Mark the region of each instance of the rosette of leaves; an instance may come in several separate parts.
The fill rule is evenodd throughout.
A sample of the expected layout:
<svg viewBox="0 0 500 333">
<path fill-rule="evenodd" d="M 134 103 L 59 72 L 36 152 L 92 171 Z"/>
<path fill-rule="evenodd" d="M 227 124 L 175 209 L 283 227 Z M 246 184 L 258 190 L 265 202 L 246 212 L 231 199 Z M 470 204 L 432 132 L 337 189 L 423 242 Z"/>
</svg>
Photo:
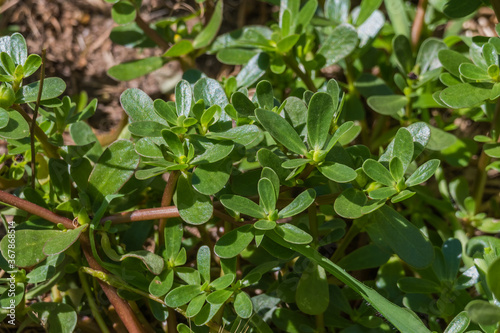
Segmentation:
<svg viewBox="0 0 500 333">
<path fill-rule="evenodd" d="M 406 188 L 421 184 L 433 176 L 439 166 L 440 161 L 436 159 L 428 161 L 410 173 L 409 168 L 411 164 L 423 151 L 430 138 L 430 131 L 425 123 L 416 123 L 406 128 L 400 128 L 396 135 L 383 154 L 379 157 L 378 161 L 367 157 L 362 164 L 353 187 L 345 189 L 335 203 L 336 212 L 343 217 L 355 219 L 373 211 L 382 205 L 389 199 L 394 203 L 410 198 L 416 193 Z"/>
<path fill-rule="evenodd" d="M 347 122 L 339 126 L 331 136 L 330 129 L 337 127 L 336 120 L 340 112 L 341 106 L 339 99 L 340 88 L 335 80 L 330 80 L 327 86 L 327 92 L 318 92 L 312 95 L 305 95 L 305 105 L 303 101 L 293 100 L 294 104 L 287 108 L 286 104 L 280 108 L 273 111 L 259 107 L 255 111 L 256 118 L 266 130 L 284 149 L 288 153 L 289 157 L 298 156 L 299 158 L 288 159 L 281 164 L 282 168 L 293 170 L 288 175 L 287 180 L 298 176 L 308 166 L 308 172 L 315 168 L 327 178 L 338 183 L 350 182 L 356 178 L 357 174 L 350 166 L 350 157 L 344 158 L 346 154 L 338 142 L 345 136 L 351 139 L 358 134 L 359 127 L 352 122 Z M 278 113 L 283 107 L 290 120 L 296 117 L 297 121 L 288 121 Z M 285 101 L 291 104 L 292 100 Z M 262 81 L 259 85 L 263 85 Z"/>
<path fill-rule="evenodd" d="M 212 204 L 209 196 L 221 191 L 230 178 L 233 160 L 237 155 L 234 151 L 235 145 L 249 148 L 259 143 L 263 138 L 260 130 L 254 124 L 231 128 L 231 120 L 224 110 L 230 105 L 224 91 L 218 82 L 204 77 L 192 87 L 187 81 L 181 81 L 176 87 L 176 102 L 166 102 L 162 100 L 153 101 L 140 90 L 131 89 L 124 92 L 121 99 L 123 107 L 132 120 L 128 128 L 133 135 L 139 138 L 135 145 L 135 150 L 142 158 L 142 162 L 145 167 L 136 172 L 136 178 L 143 180 L 171 171 L 180 171 L 182 174 L 177 183 L 177 188 L 174 200 L 182 218 L 188 223 L 199 224 L 206 222 L 212 215 Z M 136 100 L 142 100 L 142 107 L 138 107 Z"/>
<path fill-rule="evenodd" d="M 474 323 L 478 324 L 481 328 L 485 332 L 497 329 L 500 318 L 500 308 L 497 302 L 500 296 L 500 291 L 498 281 L 500 274 L 500 243 L 497 238 L 490 236 L 479 236 L 471 239 L 467 244 L 467 255 L 474 258 L 474 264 L 473 268 L 477 269 L 478 278 L 485 290 L 486 299 L 475 299 L 468 303 L 465 308 L 466 316 Z"/>
<path fill-rule="evenodd" d="M 120 25 L 113 29 L 110 35 L 111 40 L 117 44 L 135 48 L 149 48 L 160 47 L 166 52 L 161 56 L 155 56 L 134 60 L 111 67 L 108 71 L 108 75 L 118 80 L 125 81 L 131 80 L 155 71 L 171 61 L 180 61 L 184 70 L 192 68 L 196 58 L 204 53 L 216 36 L 222 22 L 223 6 L 223 0 L 218 0 L 211 16 L 204 27 L 199 23 L 194 24 L 189 30 L 186 22 L 197 18 L 199 12 L 182 17 L 173 17 L 157 21 L 150 26 L 140 17 L 141 0 L 105 0 L 114 4 L 111 13 L 114 21 Z"/>
<path fill-rule="evenodd" d="M 376 112 L 383 115 L 388 115 L 399 120 L 409 120 L 414 118 L 413 109 L 423 109 L 441 107 L 441 104 L 436 103 L 433 99 L 432 94 L 429 90 L 442 72 L 442 67 L 437 55 L 442 50 L 449 50 L 444 42 L 435 38 L 428 38 L 421 45 L 415 58 L 412 51 L 409 39 L 404 35 L 398 35 L 393 38 L 392 44 L 395 56 L 395 66 L 399 69 L 400 73 L 394 73 L 394 82 L 396 86 L 404 95 L 391 94 L 390 89 L 386 89 L 386 95 L 376 95 L 370 96 L 367 100 L 367 104 Z M 362 86 L 362 81 L 357 83 Z"/>
<path fill-rule="evenodd" d="M 434 318 L 441 317 L 454 316 L 462 310 L 472 299 L 467 290 L 469 288 L 479 282 L 479 273 L 475 265 L 460 273 L 459 269 L 463 255 L 462 245 L 458 239 L 450 238 L 444 242 L 441 248 L 435 247 L 435 259 L 431 266 L 419 277 L 414 276 L 410 276 L 399 278 L 397 283 L 400 290 L 404 295 L 403 302 L 414 307 L 418 307 L 425 313 Z M 436 304 L 440 311 L 435 311 Z"/>
<path fill-rule="evenodd" d="M 241 289 L 248 286 L 253 283 L 264 273 L 272 268 L 268 264 L 257 267 L 250 272 L 241 280 L 236 280 L 235 272 L 228 272 L 212 281 L 210 274 L 211 257 L 210 250 L 207 246 L 201 246 L 198 251 L 197 256 L 197 275 L 194 279 L 187 281 L 188 285 L 178 285 L 165 296 L 165 302 L 167 306 L 174 308 L 183 307 L 187 317 L 192 319 L 195 324 L 199 326 L 208 323 L 226 303 L 231 302 L 237 315 L 241 318 L 247 319 L 253 314 L 253 306 L 250 297 Z"/>
<path fill-rule="evenodd" d="M 448 71 L 440 76 L 440 80 L 447 88 L 434 95 L 435 100 L 445 106 L 453 108 L 469 108 L 480 105 L 486 102 L 495 101 L 500 95 L 500 69 L 499 64 L 500 42 L 500 38 L 496 37 L 475 37 L 472 41 L 469 51 L 468 57 L 454 50 L 441 50 L 438 55 L 443 67 Z"/>
<path fill-rule="evenodd" d="M 277 220 L 295 216 L 301 213 L 311 205 L 314 201 L 316 194 L 313 189 L 307 189 L 300 194 L 288 205 L 281 210 L 275 209 L 279 195 L 280 181 L 278 176 L 272 169 L 265 167 L 262 171 L 261 177 L 258 183 L 259 201 L 259 205 L 247 198 L 238 195 L 226 194 L 220 197 L 221 204 L 234 214 L 238 215 L 242 214 L 257 219 L 255 223 L 245 225 L 231 231 L 223 236 L 217 243 L 214 250 L 217 255 L 222 258 L 231 258 L 236 256 L 242 252 L 254 239 L 258 248 L 266 234 L 274 232 L 288 242 L 296 244 L 307 244 L 312 241 L 312 237 L 306 232 L 290 223 L 278 224 Z"/>
<path fill-rule="evenodd" d="M 24 79 L 34 74 L 41 65 L 42 61 L 41 57 L 34 54 L 28 55 L 26 42 L 23 36 L 19 33 L 15 33 L 11 36 L 5 36 L 0 38 L 0 137 L 7 139 L 18 140 L 27 137 L 29 132 L 29 126 L 27 122 L 19 112 L 14 110 L 13 106 L 24 104 L 29 105 L 37 100 L 39 87 L 39 81 L 34 82 L 27 85 L 23 84 Z M 66 87 L 64 81 L 59 78 L 45 78 L 40 101 L 42 105 L 50 105 L 54 103 L 58 104 L 61 102 L 55 99 L 62 94 Z"/>
<path fill-rule="evenodd" d="M 487 214 L 483 212 L 478 213 L 479 210 L 474 199 L 470 194 L 469 187 L 467 180 L 463 177 L 458 177 L 449 182 L 449 189 L 450 195 L 453 199 L 457 209 L 455 213 L 456 217 L 470 224 L 485 233 L 497 233 L 500 229 L 498 220 L 487 216 Z"/>
<path fill-rule="evenodd" d="M 342 4 L 336 4 L 331 1 L 325 1 L 325 18 L 315 18 L 318 4 L 316 0 L 306 1 L 301 7 L 301 2 L 297 0 L 289 1 L 282 0 L 280 4 L 278 23 L 274 24 L 270 28 L 262 26 L 250 26 L 219 36 L 210 48 L 210 52 L 216 53 L 218 60 L 225 64 L 236 65 L 245 65 L 236 78 L 238 86 L 246 87 L 252 84 L 269 70 L 271 73 L 281 75 L 288 69 L 301 79 L 306 88 L 313 91 L 324 82 L 324 79 L 310 75 L 324 67 L 338 63 L 355 51 L 358 46 L 366 50 L 382 27 L 384 22 L 383 14 L 375 9 L 380 6 L 380 2 L 372 3 L 363 2 L 353 15 L 356 27 L 348 23 L 349 1 Z"/>
</svg>

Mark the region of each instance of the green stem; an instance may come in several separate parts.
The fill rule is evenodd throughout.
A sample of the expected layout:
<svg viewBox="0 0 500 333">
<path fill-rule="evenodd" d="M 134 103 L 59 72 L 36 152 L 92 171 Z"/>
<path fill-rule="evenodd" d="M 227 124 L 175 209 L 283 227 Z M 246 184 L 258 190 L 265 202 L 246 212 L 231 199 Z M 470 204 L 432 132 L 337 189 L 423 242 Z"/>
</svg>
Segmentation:
<svg viewBox="0 0 500 333">
<path fill-rule="evenodd" d="M 78 274 L 82 285 L 82 287 L 87 297 L 88 304 L 95 319 L 102 333 L 108 333 L 110 332 L 102 316 L 101 315 L 97 305 L 94 299 L 86 277 L 81 270 L 78 270 Z"/>
<path fill-rule="evenodd" d="M 346 66 L 346 70 L 345 73 L 347 81 L 348 87 L 348 93 L 357 97 L 359 96 L 359 94 L 354 84 L 355 80 L 354 72 L 355 72 L 354 66 L 353 66 L 350 58 L 349 57 L 345 59 Z"/>
<path fill-rule="evenodd" d="M 473 196 L 475 203 L 475 213 L 476 215 L 479 211 L 482 204 L 484 192 L 487 179 L 487 173 L 486 168 L 491 161 L 491 157 L 487 155 L 483 149 L 479 158 L 478 163 L 476 176 L 474 185 Z M 490 133 L 492 134 L 494 140 L 499 139 L 498 134 L 500 119 L 500 97 L 496 103 L 495 112 L 492 120 L 491 129 Z"/>
<path fill-rule="evenodd" d="M 338 246 L 336 250 L 330 259 L 334 263 L 339 261 L 344 255 L 347 248 L 352 241 L 360 231 L 361 230 L 358 226 L 356 222 L 353 222 L 352 226 L 351 227 Z"/>
<path fill-rule="evenodd" d="M 50 143 L 47 136 L 36 123 L 36 120 L 32 120 L 29 116 L 18 104 L 15 104 L 10 107 L 19 112 L 28 123 L 28 124 L 32 124 L 34 121 L 33 127 L 34 125 L 34 134 L 41 144 L 46 154 L 49 158 L 59 159 L 60 157 L 57 151 L 57 147 Z"/>
<path fill-rule="evenodd" d="M 317 89 L 314 83 L 309 75 L 308 75 L 300 69 L 299 65 L 296 60 L 293 56 L 284 56 L 283 59 L 287 66 L 294 71 L 295 74 L 302 80 L 309 90 L 310 90 L 316 93 Z"/>
<path fill-rule="evenodd" d="M 324 313 L 322 313 L 320 314 L 315 316 L 316 322 L 316 329 L 318 333 L 324 333 L 326 332 L 325 328 L 324 317 Z"/>
<path fill-rule="evenodd" d="M 32 188 L 35 189 L 36 179 L 36 161 L 35 138 L 35 134 L 36 120 L 38 116 L 38 112 L 40 105 L 42 94 L 44 82 L 45 74 L 45 67 L 46 49 L 43 49 L 41 55 L 41 67 L 39 88 L 36 102 L 30 127 L 30 134 L 31 156 L 31 167 L 32 171 L 31 182 Z"/>
</svg>

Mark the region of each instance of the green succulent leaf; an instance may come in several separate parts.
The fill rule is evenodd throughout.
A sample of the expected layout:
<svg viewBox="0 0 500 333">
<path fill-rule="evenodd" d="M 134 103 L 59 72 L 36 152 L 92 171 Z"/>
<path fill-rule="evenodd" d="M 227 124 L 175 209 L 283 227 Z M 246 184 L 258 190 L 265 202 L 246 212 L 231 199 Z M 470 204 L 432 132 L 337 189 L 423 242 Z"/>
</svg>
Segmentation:
<svg viewBox="0 0 500 333">
<path fill-rule="evenodd" d="M 500 277 L 500 259 L 498 258 L 495 260 L 489 265 L 488 270 L 486 276 L 488 286 L 497 299 L 500 299 L 500 286 L 498 282 Z"/>
<path fill-rule="evenodd" d="M 366 174 L 368 176 L 374 180 L 384 185 L 391 187 L 395 185 L 395 182 L 391 174 L 381 163 L 371 159 L 367 159 L 363 164 L 363 170 Z"/>
<path fill-rule="evenodd" d="M 167 121 L 156 113 L 155 109 L 154 104 L 152 100 L 146 93 L 139 89 L 133 88 L 126 90 L 121 94 L 120 99 L 121 104 L 124 110 L 131 119 L 133 121 L 153 121 L 167 125 L 168 125 Z"/>
<path fill-rule="evenodd" d="M 207 296 L 207 302 L 211 304 L 223 304 L 232 296 L 233 292 L 232 290 L 227 290 L 223 289 L 225 290 L 218 290 L 213 292 Z"/>
<path fill-rule="evenodd" d="M 20 113 L 16 111 L 5 111 L 4 109 L 0 108 L 3 112 L 2 113 L 2 121 L 4 125 L 7 120 L 7 124 L 0 129 L 0 137 L 7 139 L 13 139 L 15 140 L 24 138 L 29 136 L 29 125 Z"/>
<path fill-rule="evenodd" d="M 318 51 L 318 55 L 324 57 L 327 66 L 333 65 L 352 53 L 355 49 L 358 43 L 358 35 L 354 27 L 348 24 L 341 24 L 334 29 L 323 43 Z"/>
<path fill-rule="evenodd" d="M 280 219 L 294 216 L 299 214 L 308 208 L 314 202 L 316 195 L 315 189 L 307 189 L 301 193 L 288 205 L 280 211 L 278 215 Z"/>
<path fill-rule="evenodd" d="M 189 53 L 194 50 L 194 47 L 192 42 L 184 39 L 177 42 L 170 47 L 164 54 L 165 57 L 175 58 L 180 57 Z"/>
<path fill-rule="evenodd" d="M 234 307 L 236 312 L 238 316 L 244 319 L 250 318 L 252 314 L 253 310 L 253 306 L 252 302 L 250 298 L 247 293 L 241 291 L 241 292 L 237 293 L 234 302 Z"/>
<path fill-rule="evenodd" d="M 202 48 L 207 46 L 214 40 L 221 25 L 223 17 L 223 1 L 219 0 L 216 4 L 212 15 L 208 23 L 200 33 L 196 37 L 193 42 L 193 47 L 196 49 Z"/>
<path fill-rule="evenodd" d="M 43 251 L 46 242 L 62 233 L 62 231 L 52 230 L 36 230 L 25 229 L 16 231 L 16 244 L 23 244 L 23 247 L 17 247 L 16 252 L 15 263 L 17 267 L 23 268 L 31 267 L 43 261 L 47 257 Z M 0 249 L 4 258 L 9 258 L 9 238 L 4 236 L 0 242 Z"/>
<path fill-rule="evenodd" d="M 491 157 L 498 158 L 500 158 L 500 143 L 489 143 L 484 145 L 484 150 L 485 154 Z"/>
<path fill-rule="evenodd" d="M 185 222 L 196 225 L 202 224 L 208 221 L 212 216 L 213 212 L 213 208 L 211 200 L 209 196 L 200 193 L 194 190 L 191 180 L 191 175 L 185 176 L 181 175 L 177 182 L 177 189 L 174 196 L 174 202 L 178 209 L 180 216 Z"/>
<path fill-rule="evenodd" d="M 190 84 L 185 80 L 181 80 L 176 86 L 175 91 L 176 103 L 175 101 L 176 106 L 177 116 L 183 116 L 188 117 L 193 103 L 193 93 Z"/>
<path fill-rule="evenodd" d="M 176 288 L 171 291 L 166 295 L 165 300 L 166 305 L 173 308 L 176 308 L 186 304 L 191 301 L 195 297 L 202 293 L 201 289 L 199 285 L 184 285 Z"/>
<path fill-rule="evenodd" d="M 244 94 L 241 92 L 237 91 L 232 95 L 231 99 L 234 107 L 239 114 L 245 117 L 254 116 L 254 111 L 256 108 L 255 104 Z"/>
<path fill-rule="evenodd" d="M 494 305 L 482 300 L 474 300 L 469 303 L 465 308 L 466 313 L 472 321 L 481 325 L 489 326 L 490 325 L 496 325 L 500 320 L 500 307 Z"/>
<path fill-rule="evenodd" d="M 403 190 L 398 194 L 394 196 L 391 198 L 391 202 L 394 203 L 400 202 L 409 198 L 416 194 L 415 193 L 415 192 L 408 190 Z"/>
<path fill-rule="evenodd" d="M 299 228 L 289 223 L 283 223 L 285 224 L 280 224 L 273 230 L 287 242 L 295 244 L 309 244 L 313 240 L 311 235 Z"/>
<path fill-rule="evenodd" d="M 59 234 L 53 238 L 46 242 L 43 248 L 43 253 L 47 256 L 53 255 L 61 253 L 65 251 L 72 245 L 76 242 L 81 234 L 89 225 L 82 225 L 77 228 L 72 230 L 68 230 Z"/>
<path fill-rule="evenodd" d="M 307 122 L 307 137 L 310 149 L 321 150 L 325 145 L 336 108 L 331 97 L 328 93 L 317 92 L 319 93 L 314 94 L 309 103 Z"/>
<path fill-rule="evenodd" d="M 87 191 L 94 203 L 94 208 L 97 208 L 106 196 L 116 193 L 131 177 L 134 173 L 139 163 L 139 157 L 135 152 L 132 142 L 124 140 L 117 140 L 105 149 L 95 165 L 89 178 Z"/>
<path fill-rule="evenodd" d="M 410 42 L 407 36 L 401 34 L 396 36 L 393 40 L 393 47 L 396 58 L 400 68 L 406 75 L 411 72 L 414 65 L 414 61 L 411 47 Z"/>
<path fill-rule="evenodd" d="M 162 137 L 161 132 L 166 126 L 160 123 L 152 121 L 138 121 L 130 124 L 128 128 L 130 132 L 134 135 L 144 137 Z"/>
<path fill-rule="evenodd" d="M 258 186 L 258 190 L 260 202 L 260 205 L 264 211 L 268 214 L 272 213 L 275 209 L 277 199 L 275 189 L 271 181 L 267 178 L 263 178 L 259 180 Z"/>
<path fill-rule="evenodd" d="M 406 185 L 409 187 L 417 185 L 422 183 L 428 180 L 436 171 L 440 164 L 440 160 L 434 159 L 425 163 L 418 168 L 406 181 Z"/>
<path fill-rule="evenodd" d="M 236 256 L 242 252 L 250 243 L 254 237 L 253 225 L 245 225 L 243 226 L 232 230 L 221 237 L 216 244 L 214 248 L 214 252 L 221 258 L 232 258 Z"/>
<path fill-rule="evenodd" d="M 386 96 L 372 96 L 368 98 L 367 102 L 370 107 L 375 111 L 380 114 L 384 115 L 397 116 L 400 111 L 408 104 L 408 97 L 401 95 L 388 95 Z"/>
<path fill-rule="evenodd" d="M 161 297 L 165 295 L 169 292 L 172 287 L 174 279 L 174 270 L 168 269 L 160 273 L 160 275 L 155 276 L 149 285 L 148 289 L 149 293 L 157 297 Z"/>
<path fill-rule="evenodd" d="M 459 71 L 462 76 L 471 80 L 480 81 L 487 81 L 491 80 L 490 76 L 488 75 L 487 71 L 475 65 L 468 63 L 464 63 L 459 66 Z"/>
<path fill-rule="evenodd" d="M 230 159 L 224 159 L 215 163 L 207 164 L 201 164 L 194 170 L 192 178 L 192 184 L 195 189 L 200 193 L 208 195 L 212 195 L 222 190 L 229 180 L 231 172 L 232 167 L 232 163 Z"/>
<path fill-rule="evenodd" d="M 220 199 L 223 206 L 236 212 L 250 216 L 256 218 L 266 218 L 265 210 L 254 202 L 247 198 L 235 195 L 223 195 Z"/>
<path fill-rule="evenodd" d="M 327 310 L 329 303 L 329 295 L 327 277 L 324 268 L 312 261 L 310 261 L 308 265 L 301 275 L 300 279 L 297 286 L 296 295 L 296 303 L 300 310 L 305 313 L 311 315 L 318 315 L 323 313 Z"/>
<path fill-rule="evenodd" d="M 441 50 L 438 54 L 439 60 L 445 69 L 458 78 L 460 77 L 460 73 L 459 68 L 463 63 L 467 63 L 472 64 L 472 61 L 460 53 L 452 50 Z"/>
<path fill-rule="evenodd" d="M 186 310 L 186 317 L 191 318 L 197 315 L 201 310 L 206 301 L 207 295 L 208 294 L 204 293 L 193 298 L 190 302 Z M 187 332 L 191 332 L 191 329 L 190 331 L 189 327 Z"/>
<path fill-rule="evenodd" d="M 405 3 L 401 0 L 384 0 L 385 6 L 392 25 L 394 26 L 394 31 L 396 35 L 403 35 L 409 39 L 410 37 L 410 27 L 411 25 L 408 16 L 406 12 L 406 8 Z"/>
<path fill-rule="evenodd" d="M 348 134 L 353 128 L 355 128 L 354 122 L 350 121 L 344 123 L 338 128 L 330 139 L 327 146 L 326 145 L 325 151 L 328 152 L 335 146 L 338 141 L 344 137 L 344 135 Z"/>
<path fill-rule="evenodd" d="M 369 195 L 371 199 L 378 200 L 385 199 L 389 198 L 398 193 L 398 190 L 392 187 L 382 187 L 369 192 Z"/>
<path fill-rule="evenodd" d="M 116 65 L 110 68 L 107 72 L 108 75 L 113 78 L 120 81 L 127 81 L 132 80 L 150 73 L 160 68 L 165 64 L 165 60 L 160 57 L 147 57 L 149 58 L 140 59 L 127 62 Z"/>
<path fill-rule="evenodd" d="M 226 274 L 216 279 L 209 285 L 212 289 L 219 290 L 225 289 L 231 285 L 234 281 L 236 276 L 234 274 L 230 273 L 226 273 Z"/>
<path fill-rule="evenodd" d="M 492 84 L 488 83 L 465 83 L 461 84 L 453 85 L 444 89 L 439 96 L 441 100 L 448 106 L 452 108 L 460 108 L 473 107 L 478 105 L 489 99 L 491 92 Z"/>
<path fill-rule="evenodd" d="M 395 181 L 398 182 L 404 177 L 405 170 L 400 158 L 396 156 L 391 159 L 389 166 L 389 169 L 392 176 Z"/>
<path fill-rule="evenodd" d="M 365 194 L 361 191 L 357 189 L 353 188 L 348 188 L 341 193 L 339 197 L 335 200 L 334 207 L 335 212 L 342 217 L 346 218 L 353 219 L 359 218 L 364 215 L 363 208 L 367 202 L 367 198 Z"/>
<path fill-rule="evenodd" d="M 287 121 L 277 114 L 271 111 L 264 110 L 259 108 L 255 112 L 257 118 L 264 128 L 280 143 L 290 150 L 298 154 L 304 155 L 307 153 L 307 149 L 299 135 Z"/>
<path fill-rule="evenodd" d="M 47 302 L 38 302 L 29 306 L 30 310 L 37 314 L 37 317 L 49 327 L 51 327 L 50 332 L 66 333 L 70 333 L 74 331 L 77 325 L 77 321 L 78 317 L 75 311 L 72 306 L 63 303 Z"/>
<path fill-rule="evenodd" d="M 260 220 L 254 223 L 254 225 L 255 229 L 267 231 L 265 230 L 271 230 L 275 228 L 277 224 L 276 223 L 275 221 L 265 220 Z"/>
<path fill-rule="evenodd" d="M 43 101 L 55 98 L 59 96 L 64 92 L 66 88 L 66 84 L 62 79 L 58 78 L 45 78 L 44 80 L 42 93 L 40 101 Z M 24 86 L 18 91 L 16 95 L 16 99 L 15 103 L 20 104 L 33 102 L 37 101 L 40 82 L 38 81 Z"/>
<path fill-rule="evenodd" d="M 259 82 L 256 87 L 255 98 L 259 105 L 262 109 L 271 110 L 273 109 L 274 105 L 274 101 L 273 88 L 270 82 L 265 80 Z"/>
<path fill-rule="evenodd" d="M 444 333 L 461 333 L 465 332 L 467 328 L 468 328 L 470 323 L 470 319 L 466 311 L 462 311 L 453 318 L 445 330 Z"/>
<path fill-rule="evenodd" d="M 318 170 L 326 177 L 329 179 L 339 183 L 346 183 L 356 179 L 357 175 L 356 171 L 349 167 L 343 164 L 330 162 L 325 162 L 320 166 L 318 166 Z"/>
<path fill-rule="evenodd" d="M 472 13 L 481 6 L 482 2 L 478 0 L 473 0 L 464 2 L 459 0 L 448 0 L 443 9 L 444 14 L 445 14 L 451 18 L 461 18 L 467 16 Z"/>
<path fill-rule="evenodd" d="M 121 0 L 113 5 L 111 12 L 111 15 L 114 21 L 118 24 L 126 24 L 133 21 L 136 17 L 136 10 L 134 5 L 130 2 L 125 0 Z"/>
<path fill-rule="evenodd" d="M 424 236 L 418 228 L 393 209 L 386 205 L 384 205 L 370 214 L 368 218 L 368 222 L 364 226 L 372 239 L 376 242 L 380 242 L 384 246 L 388 246 L 404 261 L 415 268 L 422 269 L 429 266 L 432 262 L 434 258 L 434 251 L 432 246 L 428 239 Z"/>
<path fill-rule="evenodd" d="M 307 164 L 311 162 L 314 162 L 310 159 L 305 159 L 300 158 L 296 159 L 292 159 L 284 161 L 280 166 L 286 169 L 295 169 Z"/>
</svg>

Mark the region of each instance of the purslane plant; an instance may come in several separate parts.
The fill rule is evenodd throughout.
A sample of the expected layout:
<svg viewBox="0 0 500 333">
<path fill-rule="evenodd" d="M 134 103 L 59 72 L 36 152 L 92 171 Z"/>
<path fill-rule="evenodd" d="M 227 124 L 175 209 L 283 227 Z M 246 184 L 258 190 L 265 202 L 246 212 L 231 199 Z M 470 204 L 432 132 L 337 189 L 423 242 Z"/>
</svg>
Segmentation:
<svg viewBox="0 0 500 333">
<path fill-rule="evenodd" d="M 187 332 L 221 331 L 286 332 L 360 330 L 416 332 L 481 330 L 494 333 L 500 321 L 499 307 L 500 245 L 497 237 L 475 234 L 478 230 L 493 234 L 499 232 L 495 199 L 483 204 L 488 170 L 497 168 L 495 150 L 498 138 L 495 86 L 496 39 L 474 39 L 469 53 L 474 65 L 462 54 L 451 49 L 459 44 L 429 38 L 412 52 L 408 29 L 395 14 L 401 1 L 384 1 L 395 31 L 390 37 L 395 58 L 383 58 L 399 69 L 387 76 L 382 65 L 381 78 L 361 72 L 369 66 L 362 54 L 374 51 L 373 39 L 367 47 L 357 44 L 343 65 L 348 81 L 346 85 L 310 76 L 321 68 L 300 55 L 304 31 L 326 33 L 331 26 L 311 25 L 318 3 L 282 1 L 276 34 L 244 32 L 263 41 L 258 45 L 239 40 L 230 48 L 244 48 L 248 57 L 271 57 L 271 72 L 282 73 L 281 61 L 301 63 L 302 78 L 315 84 L 301 94 L 296 90 L 281 102 L 270 80 L 260 80 L 252 90 L 246 89 L 265 72 L 245 67 L 243 73 L 255 75 L 252 82 L 230 77 L 222 84 L 205 76 L 193 83 L 187 78 L 175 85 L 175 102 L 151 98 L 137 88 L 124 91 L 120 103 L 131 121 L 116 141 L 103 148 L 85 121 L 95 112 L 97 101 L 86 103 L 61 96 L 65 88 L 63 81 L 52 77 L 25 86 L 23 79 L 34 74 L 44 58 L 28 54 L 24 38 L 18 34 L 0 39 L 0 134 L 7 142 L 8 154 L 3 156 L 2 188 L 14 188 L 13 195 L 1 190 L 0 201 L 10 206 L 1 213 L 8 235 L 0 241 L 0 269 L 15 276 L 14 282 L 2 277 L 0 319 L 8 319 L 10 303 L 14 303 L 18 328 L 39 324 L 53 332 L 73 332 L 82 313 L 90 313 L 101 331 L 108 332 L 120 320 L 129 332 L 160 330 Z M 467 138 L 446 133 L 453 127 L 438 115 L 431 116 L 429 108 L 448 108 L 453 117 L 491 122 L 491 131 L 474 139 L 484 142 L 471 195 L 464 176 L 447 182 L 449 165 L 467 167 L 472 155 Z M 325 1 L 326 17 L 363 40 L 361 25 L 379 12 L 380 2 L 363 1 L 357 10 L 349 13 L 349 1 Z M 368 125 L 362 99 L 373 109 L 380 137 L 373 143 L 365 135 Z M 274 44 L 297 40 L 283 55 Z M 115 309 L 118 319 L 106 306 L 101 290 Z M 223 35 L 215 42 L 234 42 L 231 35 Z M 28 110 L 37 110 L 41 115 L 32 122 Z M 66 131 L 75 143 L 67 145 L 62 138 Z M 358 26 L 358 30 L 342 24 L 349 20 Z M 489 91 L 486 95 L 473 93 L 476 88 Z M 394 84 L 404 95 L 393 95 Z M 472 92 L 475 102 L 463 97 Z M 50 302 L 40 301 L 50 293 Z"/>
</svg>

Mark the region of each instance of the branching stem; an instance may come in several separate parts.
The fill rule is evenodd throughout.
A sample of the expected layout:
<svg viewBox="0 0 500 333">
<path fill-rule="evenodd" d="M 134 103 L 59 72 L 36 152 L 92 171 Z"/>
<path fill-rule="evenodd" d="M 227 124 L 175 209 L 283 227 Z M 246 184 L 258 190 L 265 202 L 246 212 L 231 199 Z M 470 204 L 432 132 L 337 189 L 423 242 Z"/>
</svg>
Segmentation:
<svg viewBox="0 0 500 333">
<path fill-rule="evenodd" d="M 30 126 L 34 126 L 34 134 L 41 144 L 46 154 L 49 158 L 59 159 L 60 157 L 57 151 L 57 147 L 50 143 L 47 136 L 36 123 L 36 120 L 33 121 L 31 117 L 17 104 L 11 105 L 11 108 L 19 112 L 27 122 Z M 34 122 L 34 124 L 31 123 Z"/>
<path fill-rule="evenodd" d="M 169 43 L 162 38 L 158 33 L 158 32 L 154 30 L 150 27 L 148 23 L 147 24 L 141 16 L 140 15 L 138 10 L 137 13 L 135 20 L 136 23 L 143 32 L 152 40 L 164 51 L 166 51 L 169 47 Z"/>
<path fill-rule="evenodd" d="M 32 120 L 30 126 L 30 134 L 31 156 L 31 170 L 32 168 L 31 185 L 33 189 L 35 189 L 36 181 L 36 161 L 35 138 L 35 131 L 36 121 L 38 114 L 39 109 L 42 96 L 44 80 L 45 76 L 45 67 L 46 49 L 43 49 L 41 55 L 41 67 L 39 88 L 36 102 Z"/>
<path fill-rule="evenodd" d="M 292 69 L 295 74 L 302 80 L 309 90 L 310 90 L 316 93 L 317 89 L 315 85 L 310 76 L 300 69 L 299 65 L 296 60 L 293 56 L 285 56 L 283 58 L 288 67 Z"/>
<path fill-rule="evenodd" d="M 170 173 L 167 183 L 166 187 L 165 187 L 161 203 L 161 207 L 166 207 L 170 205 L 173 197 L 178 179 L 180 175 L 180 171 L 176 170 Z M 164 230 L 167 224 L 168 218 L 164 217 L 160 219 L 159 226 L 159 240 L 161 246 L 164 242 Z"/>
<path fill-rule="evenodd" d="M 418 50 L 417 49 L 425 22 L 425 15 L 428 3 L 428 0 L 419 0 L 416 13 L 411 32 L 411 38 L 412 46 L 414 50 Z"/>
</svg>

